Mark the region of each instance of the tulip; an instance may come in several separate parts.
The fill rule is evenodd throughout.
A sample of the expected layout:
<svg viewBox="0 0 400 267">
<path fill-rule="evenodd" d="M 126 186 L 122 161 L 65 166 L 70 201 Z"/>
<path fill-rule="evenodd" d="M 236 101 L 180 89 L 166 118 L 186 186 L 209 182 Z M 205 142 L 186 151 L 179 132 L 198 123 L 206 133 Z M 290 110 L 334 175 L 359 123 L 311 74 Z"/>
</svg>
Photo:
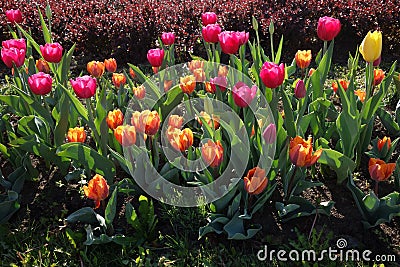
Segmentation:
<svg viewBox="0 0 400 267">
<path fill-rule="evenodd" d="M 9 21 L 14 24 L 17 23 L 21 23 L 23 20 L 22 14 L 20 10 L 18 9 L 15 10 L 11 9 L 6 11 L 6 16 Z"/>
<path fill-rule="evenodd" d="M 215 142 L 208 140 L 207 143 L 203 144 L 201 150 L 202 157 L 207 166 L 214 168 L 218 167 L 222 162 L 223 160 L 223 153 L 224 149 L 219 140 Z"/>
<path fill-rule="evenodd" d="M 157 111 L 143 110 L 145 111 L 142 111 L 139 119 L 144 126 L 144 131 L 146 134 L 151 136 L 156 134 L 159 128 L 160 124 L 160 119 L 159 115 Z"/>
<path fill-rule="evenodd" d="M 364 101 L 366 96 L 366 92 L 362 90 L 358 89 L 359 90 L 355 90 L 354 93 L 363 104 Z"/>
<path fill-rule="evenodd" d="M 38 59 L 36 62 L 36 68 L 37 68 L 39 72 L 43 72 L 49 74 L 50 72 L 50 67 L 48 63 L 46 63 L 48 62 L 42 59 Z"/>
<path fill-rule="evenodd" d="M 375 32 L 368 32 L 368 33 L 362 42 L 361 47 L 360 45 L 359 50 L 363 57 L 366 62 L 368 62 L 372 63 L 376 60 L 381 56 L 382 46 L 382 33 L 378 31 L 373 31 Z"/>
<path fill-rule="evenodd" d="M 30 76 L 28 79 L 28 83 L 31 90 L 34 94 L 41 95 L 45 95 L 49 93 L 51 91 L 52 87 L 52 79 L 50 75 L 42 72 L 40 72 Z"/>
<path fill-rule="evenodd" d="M 206 75 L 203 69 L 199 68 L 200 69 L 195 69 L 193 72 L 193 74 L 196 80 L 196 82 L 204 82 L 206 78 Z"/>
<path fill-rule="evenodd" d="M 88 186 L 83 186 L 83 189 L 86 196 L 87 197 L 95 201 L 95 209 L 99 208 L 100 206 L 100 201 L 105 199 L 108 197 L 109 191 L 109 186 L 103 176 L 97 174 L 89 181 Z"/>
<path fill-rule="evenodd" d="M 105 64 L 102 62 L 96 61 L 92 61 L 88 63 L 87 64 L 87 70 L 89 73 L 91 75 L 96 78 L 97 78 L 101 77 L 104 73 L 105 69 Z"/>
<path fill-rule="evenodd" d="M 117 69 L 117 61 L 113 58 L 108 58 L 110 59 L 105 59 L 104 64 L 107 71 L 111 73 L 115 72 Z"/>
<path fill-rule="evenodd" d="M 137 132 L 144 133 L 145 131 L 145 126 L 142 120 L 141 119 L 141 112 L 137 111 L 136 111 L 132 113 L 131 122 L 132 125 L 135 126 Z"/>
<path fill-rule="evenodd" d="M 43 58 L 48 62 L 54 63 L 58 63 L 61 61 L 62 57 L 63 48 L 60 44 L 56 42 L 57 43 L 46 43 L 43 47 L 41 44 L 40 48 Z"/>
<path fill-rule="evenodd" d="M 188 67 L 190 71 L 190 72 L 194 73 L 197 69 L 203 69 L 204 67 L 204 61 L 200 60 L 192 60 L 192 61 L 188 63 Z"/>
<path fill-rule="evenodd" d="M 229 74 L 228 73 L 229 70 L 227 66 L 219 66 L 218 71 L 218 77 L 225 77 Z"/>
<path fill-rule="evenodd" d="M 373 85 L 376 86 L 380 84 L 385 77 L 385 72 L 381 69 L 374 69 L 374 76 Z"/>
<path fill-rule="evenodd" d="M 308 76 L 311 77 L 316 70 L 313 68 L 311 68 L 308 73 Z"/>
<path fill-rule="evenodd" d="M 206 12 L 201 15 L 202 20 L 202 24 L 205 26 L 209 25 L 210 24 L 215 24 L 217 21 L 217 15 L 213 12 Z"/>
<path fill-rule="evenodd" d="M 176 115 L 171 115 L 169 118 L 168 122 L 168 126 L 169 126 L 180 129 L 182 127 L 184 119 L 182 116 Z"/>
<path fill-rule="evenodd" d="M 149 62 L 152 66 L 157 68 L 161 66 L 163 62 L 164 56 L 164 50 L 160 49 L 150 49 L 147 54 L 147 58 Z"/>
<path fill-rule="evenodd" d="M 211 116 L 207 113 L 205 111 L 201 111 L 199 115 L 201 116 L 197 118 L 197 120 L 201 126 L 202 124 L 202 120 L 199 118 L 203 118 L 207 124 L 211 127 L 215 129 L 218 129 L 220 125 L 219 122 L 220 117 L 217 115 L 212 114 L 212 116 Z"/>
<path fill-rule="evenodd" d="M 304 81 L 302 80 L 298 80 L 296 84 L 295 91 L 294 89 L 294 93 L 296 97 L 296 98 L 300 99 L 305 97 L 306 95 L 306 89 L 304 83 Z"/>
<path fill-rule="evenodd" d="M 266 187 L 268 183 L 268 179 L 266 176 L 266 172 L 264 169 L 257 167 L 254 168 L 248 171 L 247 176 L 244 177 L 244 187 L 247 192 L 251 195 L 257 195 L 263 192 Z"/>
<path fill-rule="evenodd" d="M 212 43 L 217 43 L 219 39 L 218 40 L 218 36 L 221 32 L 221 27 L 217 24 L 210 24 L 202 28 L 202 35 L 205 41 L 205 42 Z"/>
<path fill-rule="evenodd" d="M 252 101 L 256 95 L 258 87 L 254 85 L 251 88 L 244 83 L 243 82 L 239 82 L 233 87 L 232 92 L 233 99 L 236 105 L 243 108 L 243 107 L 247 107 Z"/>
<path fill-rule="evenodd" d="M 18 49 L 14 47 L 8 48 L 4 48 L 4 45 L 3 48 L 1 50 L 1 57 L 3 61 L 8 68 L 12 68 L 14 63 L 16 67 L 20 67 L 24 64 L 26 52 L 26 50 L 20 49 Z"/>
<path fill-rule="evenodd" d="M 276 140 L 276 125 L 274 123 L 270 123 L 265 129 L 262 135 L 267 145 L 268 144 L 273 144 Z"/>
<path fill-rule="evenodd" d="M 161 36 L 161 39 L 164 45 L 169 45 L 169 46 L 173 44 L 174 44 L 175 40 L 175 34 L 172 32 L 163 32 Z"/>
<path fill-rule="evenodd" d="M 279 65 L 276 64 L 272 62 L 265 62 L 262 67 L 260 72 L 260 76 L 264 84 L 269 88 L 275 88 L 281 85 L 283 82 L 285 78 L 285 67 L 283 63 Z"/>
<path fill-rule="evenodd" d="M 19 50 L 26 50 L 27 48 L 25 39 L 11 39 L 3 41 L 2 42 L 2 48 L 10 49 L 11 48 L 15 48 Z"/>
<path fill-rule="evenodd" d="M 317 34 L 320 39 L 324 41 L 330 41 L 336 37 L 340 31 L 341 29 L 341 25 L 340 20 L 325 16 L 321 18 L 319 18 L 317 29 Z"/>
<path fill-rule="evenodd" d="M 146 90 L 144 86 L 142 85 L 138 87 L 134 87 L 133 90 L 133 92 L 136 98 L 138 99 L 142 99 L 144 98 L 146 94 Z"/>
<path fill-rule="evenodd" d="M 89 97 L 95 96 L 94 95 L 96 91 L 96 79 L 93 78 L 87 75 L 84 75 L 86 76 L 79 77 L 74 80 L 71 79 L 70 82 L 75 93 L 79 98 L 91 98 Z"/>
<path fill-rule="evenodd" d="M 296 63 L 299 68 L 304 69 L 308 67 L 310 65 L 312 57 L 311 52 L 311 50 L 298 50 L 295 56 Z"/>
<path fill-rule="evenodd" d="M 238 51 L 240 45 L 240 41 L 241 41 L 237 33 L 238 32 L 229 31 L 226 31 L 222 32 L 218 35 L 219 41 L 222 51 L 226 54 L 236 54 Z"/>
<path fill-rule="evenodd" d="M 188 75 L 190 76 L 180 77 L 180 88 L 181 88 L 183 93 L 185 93 L 189 95 L 195 90 L 196 84 L 196 78 L 192 75 Z"/>
<path fill-rule="evenodd" d="M 109 128 L 113 130 L 119 126 L 123 124 L 124 118 L 123 114 L 120 109 L 116 109 L 112 111 L 109 111 L 107 116 L 106 119 L 107 124 Z"/>
<path fill-rule="evenodd" d="M 244 31 L 240 32 L 236 32 L 237 35 L 239 39 L 239 44 L 242 45 L 243 45 L 248 42 L 249 38 L 249 33 Z"/>
<path fill-rule="evenodd" d="M 381 56 L 378 56 L 380 57 L 373 62 L 373 66 L 376 67 L 380 65 L 381 61 Z"/>
<path fill-rule="evenodd" d="M 132 68 L 129 68 L 129 73 L 132 79 L 133 79 L 137 76 L 136 75 Z"/>
<path fill-rule="evenodd" d="M 317 150 L 313 154 L 312 139 L 310 136 L 306 142 L 302 137 L 298 136 L 294 137 L 296 138 L 291 138 L 289 152 L 290 159 L 295 166 L 300 167 L 308 167 L 316 163 L 319 158 L 320 158 L 322 151 L 322 149 Z"/>
<path fill-rule="evenodd" d="M 119 88 L 125 84 L 126 84 L 126 78 L 124 74 L 122 73 L 113 73 L 112 78 L 113 83 L 116 88 Z"/>
<path fill-rule="evenodd" d="M 343 79 L 340 79 L 338 80 L 340 84 L 344 90 L 345 91 L 347 91 L 348 87 L 350 83 L 350 82 Z M 338 85 L 336 81 L 333 81 L 332 84 L 332 88 L 335 93 L 337 93 L 338 87 Z"/>
<path fill-rule="evenodd" d="M 84 127 L 77 127 L 73 128 L 69 128 L 67 135 L 68 142 L 77 142 L 84 143 L 86 139 L 86 133 L 84 129 Z"/>
<path fill-rule="evenodd" d="M 386 136 L 385 135 L 383 139 L 378 139 L 377 146 L 379 151 L 383 151 L 382 150 L 385 146 L 385 145 L 387 146 L 387 150 L 389 150 L 391 147 L 391 138 Z"/>
<path fill-rule="evenodd" d="M 167 138 L 171 145 L 174 149 L 181 152 L 186 151 L 189 147 L 193 145 L 193 133 L 188 127 L 183 130 L 170 126 L 168 126 L 167 133 Z"/>
<path fill-rule="evenodd" d="M 136 143 L 136 130 L 134 126 L 126 125 L 120 125 L 114 129 L 114 135 L 116 139 L 121 145 L 125 147 L 133 145 Z"/>
<path fill-rule="evenodd" d="M 166 92 L 172 87 L 173 81 L 174 80 L 164 80 L 164 92 Z"/>
<path fill-rule="evenodd" d="M 217 89 L 217 85 L 222 92 L 225 92 L 228 84 L 227 85 L 227 80 L 225 76 L 217 76 L 219 77 L 211 78 L 210 81 L 211 93 L 215 93 Z"/>
<path fill-rule="evenodd" d="M 394 170 L 396 167 L 396 163 L 386 163 L 382 160 L 375 158 L 370 158 L 368 166 L 370 166 L 368 168 L 371 178 L 376 181 L 379 182 L 387 180 L 392 174 Z"/>
</svg>

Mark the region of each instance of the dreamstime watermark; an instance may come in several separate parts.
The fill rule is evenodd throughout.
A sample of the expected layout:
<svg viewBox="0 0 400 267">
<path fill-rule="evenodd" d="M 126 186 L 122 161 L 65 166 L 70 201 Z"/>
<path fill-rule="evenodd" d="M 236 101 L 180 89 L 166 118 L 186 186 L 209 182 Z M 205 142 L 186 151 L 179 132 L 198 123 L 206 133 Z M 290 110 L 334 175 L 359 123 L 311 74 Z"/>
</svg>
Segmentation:
<svg viewBox="0 0 400 267">
<path fill-rule="evenodd" d="M 274 260 L 286 262 L 289 261 L 293 261 L 314 262 L 327 260 L 334 261 L 339 261 L 344 262 L 353 261 L 357 262 L 362 261 L 368 262 L 372 261 L 377 262 L 396 262 L 396 255 L 392 254 L 382 255 L 373 255 L 373 252 L 370 250 L 364 250 L 362 251 L 354 249 L 346 249 L 347 245 L 347 240 L 343 238 L 339 238 L 336 243 L 336 248 L 330 247 L 318 252 L 312 249 L 299 251 L 300 250 L 292 250 L 288 251 L 284 250 L 269 250 L 267 245 L 262 249 L 257 252 L 257 256 L 258 260 L 263 261 L 272 261 Z"/>
</svg>

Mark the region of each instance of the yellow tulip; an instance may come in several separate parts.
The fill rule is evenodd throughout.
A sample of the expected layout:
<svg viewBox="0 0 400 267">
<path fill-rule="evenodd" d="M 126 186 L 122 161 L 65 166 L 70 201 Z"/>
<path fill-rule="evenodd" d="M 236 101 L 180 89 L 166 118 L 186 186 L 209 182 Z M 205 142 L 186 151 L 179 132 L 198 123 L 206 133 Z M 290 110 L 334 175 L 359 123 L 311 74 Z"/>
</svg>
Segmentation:
<svg viewBox="0 0 400 267">
<path fill-rule="evenodd" d="M 364 39 L 359 49 L 359 50 L 363 57 L 366 62 L 372 62 L 379 58 L 381 54 L 382 46 L 382 33 L 378 31 L 373 31 L 375 32 L 368 32 L 368 33 Z"/>
</svg>

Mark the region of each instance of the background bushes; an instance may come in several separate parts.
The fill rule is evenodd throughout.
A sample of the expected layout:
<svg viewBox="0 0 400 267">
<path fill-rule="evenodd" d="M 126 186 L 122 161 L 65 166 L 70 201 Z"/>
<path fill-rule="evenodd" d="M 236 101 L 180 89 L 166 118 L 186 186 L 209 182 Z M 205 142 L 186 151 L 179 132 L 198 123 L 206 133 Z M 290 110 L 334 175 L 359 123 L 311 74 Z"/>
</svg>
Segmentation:
<svg viewBox="0 0 400 267">
<path fill-rule="evenodd" d="M 290 1 L 240 0 L 227 1 L 223 0 L 167 0 L 163 1 L 151 0 L 93 0 L 57 1 L 49 0 L 53 13 L 53 23 L 52 28 L 55 40 L 68 47 L 77 42 L 76 57 L 78 64 L 84 66 L 87 61 L 94 59 L 102 60 L 111 56 L 115 57 L 119 63 L 131 62 L 136 64 L 147 63 L 146 54 L 148 49 L 156 46 L 157 37 L 164 31 L 174 31 L 177 36 L 177 49 L 181 60 L 185 60 L 194 49 L 198 55 L 198 49 L 202 44 L 200 39 L 199 20 L 202 11 L 215 11 L 219 17 L 219 23 L 227 30 L 248 30 L 254 36 L 251 27 L 252 14 L 259 20 L 265 47 L 269 47 L 268 28 L 271 18 L 275 24 L 277 42 L 282 33 L 285 38 L 284 54 L 286 60 L 291 61 L 297 49 L 312 49 L 314 55 L 322 45 L 316 34 L 316 25 L 319 17 L 326 15 L 339 18 L 342 24 L 342 30 L 337 39 L 335 58 L 341 60 L 347 59 L 348 51 L 353 52 L 368 30 L 379 29 L 384 33 L 384 43 L 383 60 L 390 60 L 399 56 L 400 40 L 400 1 L 375 0 L 371 1 L 358 0 L 350 1 L 341 0 L 337 1 L 297 0 Z M 2 9 L 0 29 L 2 41 L 9 38 L 5 10 L 20 8 L 25 17 L 24 26 L 29 27 L 39 42 L 43 44 L 36 4 L 43 10 L 46 4 L 45 0 L 28 1 L 24 0 L 1 0 Z"/>
</svg>

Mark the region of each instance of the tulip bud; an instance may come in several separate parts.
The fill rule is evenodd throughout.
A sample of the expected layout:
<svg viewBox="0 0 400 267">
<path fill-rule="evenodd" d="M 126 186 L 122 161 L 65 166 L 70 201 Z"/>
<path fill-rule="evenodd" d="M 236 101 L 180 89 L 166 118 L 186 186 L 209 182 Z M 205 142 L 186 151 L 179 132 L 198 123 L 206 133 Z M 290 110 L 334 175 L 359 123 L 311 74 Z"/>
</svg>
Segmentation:
<svg viewBox="0 0 400 267">
<path fill-rule="evenodd" d="M 31 90 L 34 94 L 41 95 L 45 95 L 49 93 L 51 91 L 52 87 L 52 79 L 50 75 L 42 72 L 41 72 L 34 74 L 28 78 L 28 83 Z"/>
<path fill-rule="evenodd" d="M 43 58 L 48 62 L 54 63 L 58 63 L 61 61 L 62 57 L 63 47 L 58 43 L 46 43 L 43 47 L 41 44 L 40 48 Z"/>
<path fill-rule="evenodd" d="M 37 68 L 39 72 L 41 72 L 49 74 L 50 72 L 50 67 L 48 63 L 46 63 L 48 62 L 42 59 L 40 59 L 36 61 L 36 68 Z"/>
<path fill-rule="evenodd" d="M 23 20 L 22 14 L 20 10 L 18 9 L 15 10 L 11 9 L 6 11 L 6 16 L 9 21 L 14 24 L 17 23 L 21 23 Z"/>
<path fill-rule="evenodd" d="M 221 27 L 217 24 L 210 24 L 202 28 L 202 35 L 205 41 L 205 42 L 212 43 L 217 43 L 219 39 L 218 40 L 218 36 L 221 32 Z"/>
<path fill-rule="evenodd" d="M 75 93 L 79 98 L 91 98 L 89 97 L 95 96 L 94 95 L 96 91 L 96 79 L 93 78 L 87 75 L 84 75 L 86 76 L 79 77 L 74 80 L 71 79 L 70 82 Z"/>
<path fill-rule="evenodd" d="M 88 186 L 83 186 L 83 189 L 86 196 L 91 199 L 95 201 L 95 209 L 99 208 L 100 206 L 100 201 L 105 199 L 108 197 L 109 191 L 109 186 L 103 176 L 97 174 L 89 181 Z"/>
<path fill-rule="evenodd" d="M 308 76 L 311 77 L 316 70 L 313 68 L 311 68 L 308 73 Z"/>
<path fill-rule="evenodd" d="M 283 82 L 285 78 L 285 68 L 283 62 L 279 65 L 278 65 L 272 62 L 265 62 L 262 67 L 260 73 L 260 77 L 263 82 L 267 87 L 272 89 L 277 87 L 281 85 Z"/>
<path fill-rule="evenodd" d="M 106 119 L 106 120 L 108 127 L 113 130 L 117 128 L 119 126 L 123 124 L 124 118 L 123 114 L 120 109 L 115 109 L 117 110 L 109 111 Z"/>
<path fill-rule="evenodd" d="M 251 88 L 244 83 L 242 82 L 238 82 L 232 89 L 232 93 L 233 99 L 236 105 L 243 108 L 244 107 L 248 107 L 255 97 L 257 92 L 257 86 L 253 85 Z"/>
<path fill-rule="evenodd" d="M 152 66 L 153 67 L 159 67 L 162 65 L 164 57 L 164 50 L 160 49 L 150 49 L 147 54 L 147 58 L 149 62 Z"/>
<path fill-rule="evenodd" d="M 84 129 L 84 127 L 77 127 L 73 128 L 69 128 L 67 135 L 68 142 L 77 142 L 84 143 L 86 139 L 86 133 Z"/>
<path fill-rule="evenodd" d="M 312 57 L 311 52 L 311 50 L 298 50 L 295 56 L 296 63 L 299 68 L 304 69 L 308 67 L 310 65 Z"/>
<path fill-rule="evenodd" d="M 188 75 L 190 76 L 180 77 L 180 88 L 181 88 L 183 93 L 185 93 L 189 95 L 195 90 L 196 84 L 196 78 L 192 75 Z"/>
<path fill-rule="evenodd" d="M 105 69 L 105 64 L 102 62 L 96 61 L 92 61 L 87 63 L 87 70 L 89 73 L 91 75 L 96 78 L 97 78 L 101 77 L 104 73 Z"/>
<path fill-rule="evenodd" d="M 274 33 L 274 25 L 273 20 L 271 20 L 269 26 L 269 31 L 270 35 L 273 35 Z"/>
<path fill-rule="evenodd" d="M 210 24 L 215 24 L 217 21 L 217 15 L 213 12 L 206 12 L 201 15 L 202 21 L 203 26 L 206 26 Z"/>
<path fill-rule="evenodd" d="M 104 64 L 107 71 L 111 73 L 115 72 L 117 69 L 117 61 L 113 58 L 109 58 L 111 59 L 105 59 Z"/>
<path fill-rule="evenodd" d="M 366 92 L 360 89 L 356 90 L 355 89 L 354 93 L 363 104 L 364 101 L 366 96 Z"/>
<path fill-rule="evenodd" d="M 113 73 L 112 78 L 113 83 L 116 88 L 120 88 L 122 86 L 126 84 L 126 78 L 124 74 L 122 73 Z"/>
<path fill-rule="evenodd" d="M 257 167 L 254 168 L 248 171 L 247 176 L 244 177 L 244 187 L 247 192 L 251 195 L 257 195 L 263 192 L 266 187 L 268 183 L 268 179 L 266 176 L 266 172 L 264 169 Z"/>
<path fill-rule="evenodd" d="M 336 37 L 340 31 L 341 29 L 341 24 L 339 20 L 330 17 L 324 16 L 326 17 L 319 18 L 317 29 L 317 34 L 320 39 L 324 41 L 330 41 Z"/>
<path fill-rule="evenodd" d="M 169 46 L 173 44 L 174 44 L 175 40 L 175 34 L 172 32 L 163 32 L 161 36 L 161 39 L 164 45 L 169 45 Z"/>
<path fill-rule="evenodd" d="M 296 97 L 296 98 L 300 99 L 305 97 L 306 93 L 306 90 L 305 85 L 303 80 L 298 80 L 296 84 L 295 91 L 294 89 L 294 93 Z"/>
<path fill-rule="evenodd" d="M 390 150 L 391 146 L 391 138 L 386 136 L 385 135 L 383 139 L 378 139 L 377 146 L 379 151 L 383 151 L 382 150 L 386 144 L 387 147 L 387 150 Z"/>
<path fill-rule="evenodd" d="M 376 86 L 380 84 L 385 77 L 385 74 L 383 70 L 381 69 L 374 69 L 374 76 L 373 85 Z"/>
<path fill-rule="evenodd" d="M 272 123 L 265 128 L 265 129 L 262 135 L 263 135 L 264 141 L 265 139 L 266 144 L 273 144 L 276 140 L 276 125 Z"/>
<path fill-rule="evenodd" d="M 129 73 L 132 79 L 133 79 L 137 76 L 136 75 L 132 68 L 129 68 Z"/>
<path fill-rule="evenodd" d="M 359 50 L 363 57 L 366 62 L 368 62 L 372 63 L 376 60 L 381 56 L 382 46 L 382 33 L 378 31 L 373 31 L 375 32 L 368 32 L 368 33 L 362 42 L 362 43 L 359 48 Z"/>
<path fill-rule="evenodd" d="M 222 51 L 226 54 L 236 54 L 238 51 L 240 45 L 240 41 L 241 41 L 237 33 L 238 32 L 229 31 L 226 31 L 222 32 L 218 35 L 219 41 Z"/>
</svg>

